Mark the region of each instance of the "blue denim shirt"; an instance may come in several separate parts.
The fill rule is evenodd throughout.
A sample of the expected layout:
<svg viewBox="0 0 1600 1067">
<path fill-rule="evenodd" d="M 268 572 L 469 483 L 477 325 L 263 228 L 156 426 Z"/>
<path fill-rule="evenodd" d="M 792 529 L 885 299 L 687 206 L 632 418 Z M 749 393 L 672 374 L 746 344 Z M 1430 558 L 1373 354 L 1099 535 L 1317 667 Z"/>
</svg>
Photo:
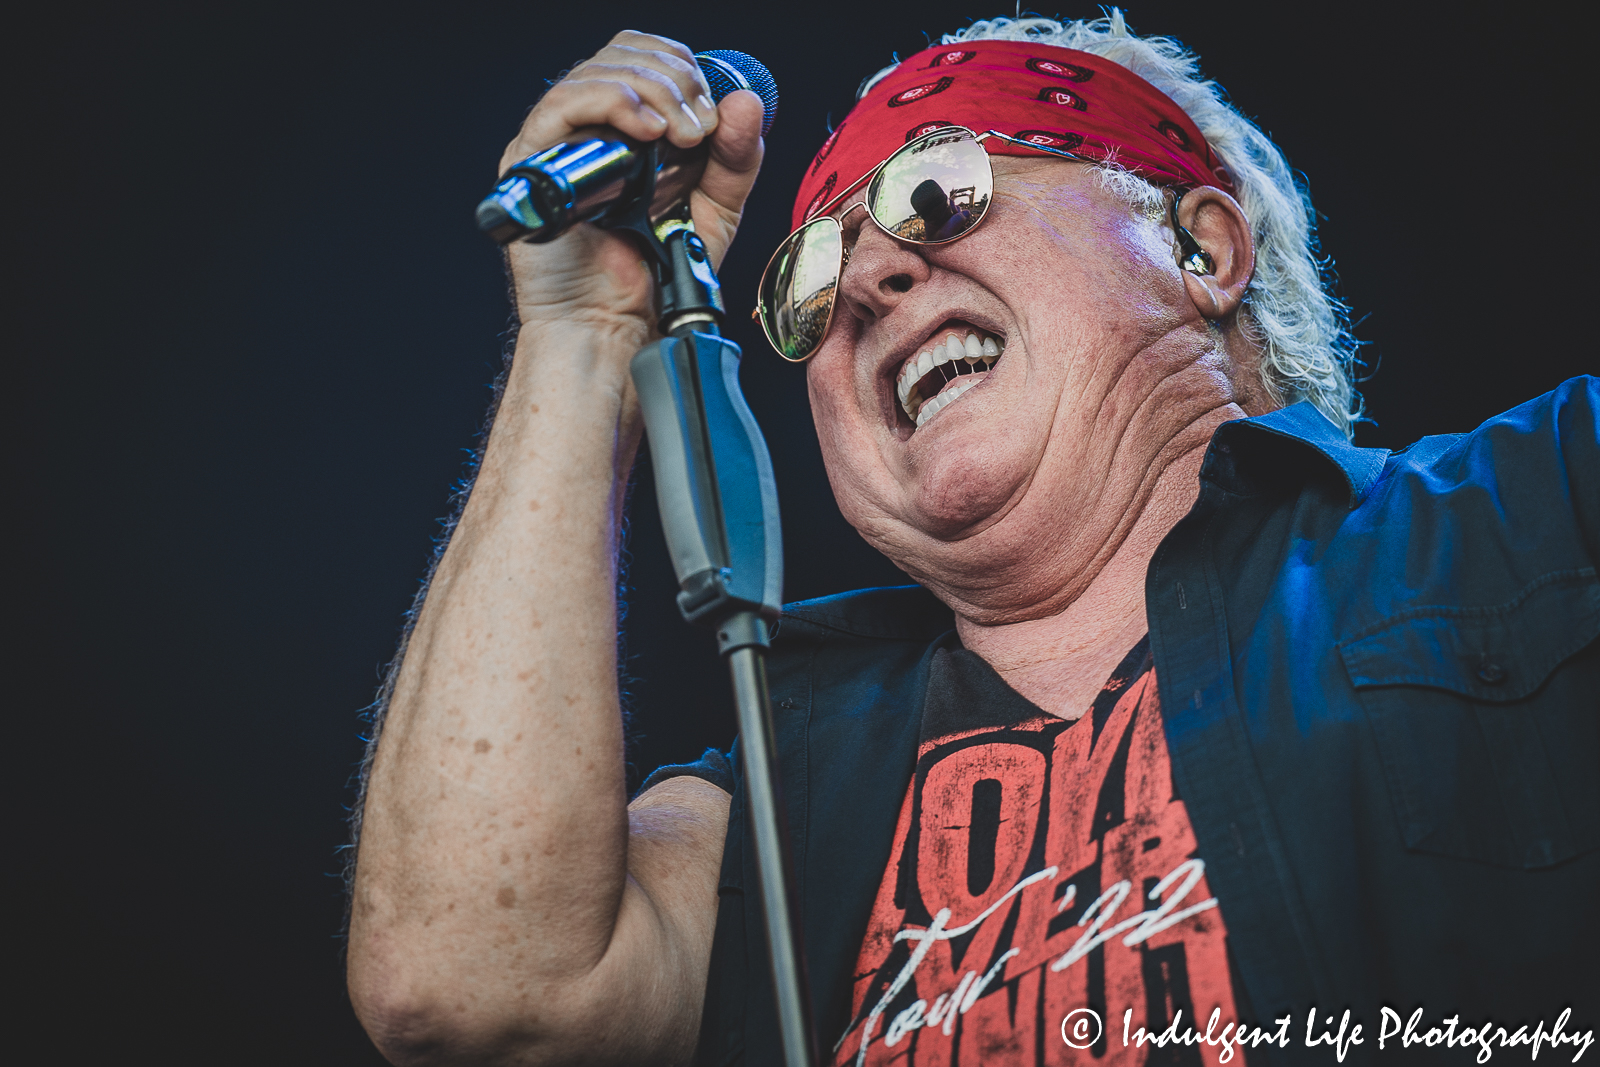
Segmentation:
<svg viewBox="0 0 1600 1067">
<path fill-rule="evenodd" d="M 1147 611 L 1176 790 L 1185 800 L 1238 969 L 1241 1014 L 1263 1024 L 1293 1012 L 1291 1047 L 1269 1050 L 1273 1062 L 1330 1062 L 1331 1048 L 1305 1048 L 1306 1015 L 1352 1013 L 1366 1031 L 1345 1062 L 1396 1058 L 1375 1048 L 1382 1006 L 1437 1022 L 1549 1023 L 1569 1005 L 1574 1029 L 1600 1026 L 1600 477 L 1600 380 L 1584 376 L 1463 434 L 1426 438 L 1399 452 L 1354 447 L 1308 403 L 1219 427 L 1204 462 L 1198 502 L 1162 543 L 1147 572 Z M 787 608 L 770 660 L 775 717 L 813 1001 L 824 1049 L 847 1023 L 853 967 L 914 761 L 929 657 L 953 625 L 948 611 L 918 586 L 844 594 Z M 731 817 L 698 1063 L 779 1062 L 754 868 L 735 759 Z"/>
</svg>

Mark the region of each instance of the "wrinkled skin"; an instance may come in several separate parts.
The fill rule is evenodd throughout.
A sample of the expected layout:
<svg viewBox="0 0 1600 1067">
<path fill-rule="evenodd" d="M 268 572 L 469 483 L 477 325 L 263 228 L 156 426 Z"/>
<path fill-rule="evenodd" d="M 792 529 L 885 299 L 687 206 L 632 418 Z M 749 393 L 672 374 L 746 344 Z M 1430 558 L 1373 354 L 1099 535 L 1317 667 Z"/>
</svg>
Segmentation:
<svg viewBox="0 0 1600 1067">
<path fill-rule="evenodd" d="M 1144 568 L 1160 539 L 1192 504 L 1203 450 L 1219 423 L 1270 409 L 1256 376 L 1256 349 L 1239 326 L 1239 302 L 1254 263 L 1248 226 L 1237 203 L 1217 189 L 1192 190 L 1180 205 L 1182 220 L 1215 260 L 1215 272 L 1202 278 L 1178 269 L 1175 237 L 1166 216 L 1151 220 L 1109 191 L 1087 166 L 1058 160 L 995 157 L 996 201 L 987 220 L 961 241 L 925 248 L 892 240 L 846 198 L 840 214 L 852 248 L 830 334 L 808 367 L 808 388 L 830 480 L 844 515 L 872 545 L 955 609 L 962 641 L 988 659 L 1020 691 L 1053 712 L 1071 716 L 1142 632 Z M 914 432 L 894 399 L 893 377 L 942 325 L 955 318 L 1005 338 L 1005 354 L 984 381 Z M 1087 653 L 1076 669 L 1059 662 Z M 1063 669 L 1078 681 L 1060 685 Z"/>
</svg>

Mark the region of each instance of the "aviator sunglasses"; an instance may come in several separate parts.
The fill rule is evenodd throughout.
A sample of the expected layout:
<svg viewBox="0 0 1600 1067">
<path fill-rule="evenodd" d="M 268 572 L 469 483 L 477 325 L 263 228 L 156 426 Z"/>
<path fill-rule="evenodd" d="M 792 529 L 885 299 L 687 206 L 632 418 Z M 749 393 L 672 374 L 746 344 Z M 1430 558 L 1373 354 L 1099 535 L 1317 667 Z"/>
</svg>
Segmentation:
<svg viewBox="0 0 1600 1067">
<path fill-rule="evenodd" d="M 769 260 L 759 285 L 756 314 L 771 345 L 786 361 L 803 362 L 813 356 L 828 333 L 835 306 L 836 289 L 848 257 L 841 221 L 828 212 L 866 182 L 865 197 L 842 214 L 861 206 L 876 225 L 892 237 L 911 244 L 929 246 L 948 244 L 970 233 L 985 219 L 992 201 L 993 171 L 982 141 L 993 138 L 1073 160 L 1087 161 L 1069 152 L 990 130 L 980 134 L 961 126 L 941 126 L 908 142 L 858 181 L 824 204 L 813 218 L 787 237 Z M 1176 200 L 1173 205 L 1173 226 L 1178 235 L 1185 269 L 1193 270 L 1203 261 L 1209 273 L 1209 258 L 1176 219 Z"/>
</svg>

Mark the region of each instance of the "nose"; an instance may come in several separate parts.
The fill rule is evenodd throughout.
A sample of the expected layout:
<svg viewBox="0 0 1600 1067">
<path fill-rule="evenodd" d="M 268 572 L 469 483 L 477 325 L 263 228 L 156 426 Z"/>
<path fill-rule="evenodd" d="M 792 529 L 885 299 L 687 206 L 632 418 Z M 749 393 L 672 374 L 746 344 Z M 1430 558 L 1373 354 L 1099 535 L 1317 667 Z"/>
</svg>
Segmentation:
<svg viewBox="0 0 1600 1067">
<path fill-rule="evenodd" d="M 867 322 L 886 317 L 914 287 L 928 280 L 930 268 L 926 260 L 909 246 L 890 237 L 871 221 L 863 220 L 839 283 L 839 290 L 847 309 L 860 320 Z"/>
</svg>

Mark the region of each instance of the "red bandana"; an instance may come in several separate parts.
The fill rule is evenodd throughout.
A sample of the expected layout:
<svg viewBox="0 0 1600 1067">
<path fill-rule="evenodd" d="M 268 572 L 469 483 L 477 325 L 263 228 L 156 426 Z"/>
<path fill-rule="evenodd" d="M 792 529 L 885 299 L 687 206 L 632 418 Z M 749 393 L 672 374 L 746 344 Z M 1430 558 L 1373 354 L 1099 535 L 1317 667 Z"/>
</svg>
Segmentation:
<svg viewBox="0 0 1600 1067">
<path fill-rule="evenodd" d="M 912 138 L 944 125 L 963 125 L 978 133 L 991 130 L 1095 159 L 1113 156 L 1119 164 L 1157 184 L 1189 187 L 1211 185 L 1233 192 L 1231 175 L 1187 114 L 1163 92 L 1118 63 L 1084 52 L 1023 41 L 982 40 L 931 48 L 906 59 L 861 100 L 821 148 L 802 183 L 794 208 L 794 227 Z M 991 138 L 984 145 L 991 154 L 1035 155 L 1024 148 Z"/>
</svg>

